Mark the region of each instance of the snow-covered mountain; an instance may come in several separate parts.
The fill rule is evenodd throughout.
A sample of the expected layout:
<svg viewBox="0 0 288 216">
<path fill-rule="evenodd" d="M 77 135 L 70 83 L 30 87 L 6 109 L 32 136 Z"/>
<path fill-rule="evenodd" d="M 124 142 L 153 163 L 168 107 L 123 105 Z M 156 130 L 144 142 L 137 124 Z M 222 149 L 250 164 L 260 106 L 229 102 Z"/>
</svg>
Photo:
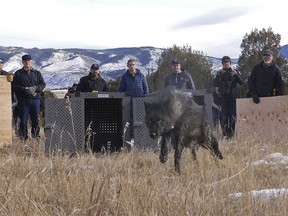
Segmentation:
<svg viewBox="0 0 288 216">
<path fill-rule="evenodd" d="M 35 48 L 29 49 L 18 47 L 0 47 L 0 56 L 4 61 L 4 71 L 13 72 L 22 67 L 21 56 L 28 52 L 32 56 L 33 60 L 34 68 L 40 70 L 44 78 L 48 88 L 53 89 L 67 88 L 73 84 L 78 82 L 81 77 L 89 73 L 90 66 L 94 63 L 99 63 L 102 77 L 107 80 L 115 79 L 124 73 L 127 68 L 126 64 L 129 58 L 136 58 L 137 62 L 137 67 L 145 74 L 152 73 L 156 71 L 158 67 L 157 63 L 164 49 L 161 48 L 149 47 L 119 48 L 101 50 L 79 49 L 41 49 Z M 218 70 L 221 66 L 221 60 L 222 59 L 208 56 L 208 57 L 213 63 L 212 72 Z M 237 59 L 232 59 L 232 63 L 235 67 L 237 64 Z"/>
<path fill-rule="evenodd" d="M 93 63 L 99 63 L 102 77 L 107 80 L 114 79 L 123 74 L 127 67 L 126 65 L 129 58 L 136 58 L 137 62 L 137 66 L 145 75 L 149 72 L 153 72 L 157 70 L 157 62 L 161 55 L 164 49 L 151 47 L 129 48 L 121 48 L 101 50 L 71 49 L 36 49 L 38 48 L 29 49 L 14 47 L 0 47 L 0 55 L 4 60 L 4 70 L 10 72 L 14 72 L 23 66 L 22 63 L 21 58 L 25 53 L 29 53 L 33 59 L 33 68 L 40 70 L 44 78 L 48 88 L 53 89 L 66 88 L 79 81 L 80 77 L 88 74 L 90 67 Z"/>
</svg>

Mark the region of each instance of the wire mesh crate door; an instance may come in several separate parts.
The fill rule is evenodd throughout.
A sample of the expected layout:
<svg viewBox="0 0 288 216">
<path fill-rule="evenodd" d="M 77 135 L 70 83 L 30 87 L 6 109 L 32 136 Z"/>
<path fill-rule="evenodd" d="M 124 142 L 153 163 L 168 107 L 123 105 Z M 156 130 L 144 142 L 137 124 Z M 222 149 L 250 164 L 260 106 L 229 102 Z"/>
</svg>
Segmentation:
<svg viewBox="0 0 288 216">
<path fill-rule="evenodd" d="M 123 145 L 122 134 L 122 98 L 85 98 L 85 120 L 86 138 L 87 148 L 91 148 L 92 152 L 99 152 L 105 150 L 116 151 L 120 150 Z"/>
</svg>

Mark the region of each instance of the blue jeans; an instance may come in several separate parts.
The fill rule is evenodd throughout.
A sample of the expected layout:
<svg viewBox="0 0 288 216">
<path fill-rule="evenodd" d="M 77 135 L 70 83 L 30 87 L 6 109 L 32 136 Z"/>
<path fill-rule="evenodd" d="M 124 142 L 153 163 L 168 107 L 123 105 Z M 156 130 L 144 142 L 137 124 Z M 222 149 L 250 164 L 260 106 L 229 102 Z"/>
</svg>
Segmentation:
<svg viewBox="0 0 288 216">
<path fill-rule="evenodd" d="M 229 138 L 233 137 L 235 129 L 236 119 L 236 101 L 225 101 L 223 102 L 222 102 L 221 106 L 223 122 L 222 128 L 223 136 Z"/>
<path fill-rule="evenodd" d="M 19 135 L 21 139 L 27 140 L 28 138 L 28 132 L 27 125 L 29 117 L 30 114 L 30 116 L 32 124 L 31 130 L 31 134 L 32 138 L 36 138 L 39 137 L 40 128 L 39 127 L 39 123 L 38 119 L 40 111 L 40 99 L 20 98 L 18 98 L 19 113 L 20 123 L 20 133 Z"/>
</svg>

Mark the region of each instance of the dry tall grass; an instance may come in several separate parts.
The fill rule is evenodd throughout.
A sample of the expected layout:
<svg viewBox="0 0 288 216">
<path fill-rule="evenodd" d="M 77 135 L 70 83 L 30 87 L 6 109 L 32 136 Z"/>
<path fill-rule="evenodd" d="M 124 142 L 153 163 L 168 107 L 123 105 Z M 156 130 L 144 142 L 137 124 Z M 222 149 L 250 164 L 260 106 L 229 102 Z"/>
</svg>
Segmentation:
<svg viewBox="0 0 288 216">
<path fill-rule="evenodd" d="M 288 170 L 287 165 L 279 164 L 255 166 L 251 165 L 252 162 L 259 160 L 272 153 L 278 152 L 288 156 L 288 140 L 266 140 L 254 139 L 240 142 L 235 140 L 230 141 L 220 140 L 220 148 L 225 158 L 223 161 L 214 160 L 206 150 L 199 150 L 197 163 L 192 160 L 190 152 L 186 149 L 183 155 L 181 164 L 182 172 L 180 176 L 174 172 L 173 159 L 174 154 L 170 153 L 168 163 L 163 165 L 159 162 L 158 153 L 133 151 L 129 153 L 124 151 L 118 154 L 97 156 L 90 154 L 81 155 L 73 158 L 64 155 L 57 155 L 53 157 L 45 157 L 43 140 L 38 144 L 32 141 L 27 145 L 16 141 L 12 145 L 1 149 L 0 164 L 0 215 L 126 215 L 130 216 L 141 215 L 161 215 L 165 216 L 186 215 L 288 215 L 288 196 L 280 196 L 263 201 L 262 199 L 253 197 L 247 193 L 253 190 L 280 188 L 288 188 Z M 228 196 L 237 192 L 241 192 L 247 194 L 239 198 Z"/>
</svg>

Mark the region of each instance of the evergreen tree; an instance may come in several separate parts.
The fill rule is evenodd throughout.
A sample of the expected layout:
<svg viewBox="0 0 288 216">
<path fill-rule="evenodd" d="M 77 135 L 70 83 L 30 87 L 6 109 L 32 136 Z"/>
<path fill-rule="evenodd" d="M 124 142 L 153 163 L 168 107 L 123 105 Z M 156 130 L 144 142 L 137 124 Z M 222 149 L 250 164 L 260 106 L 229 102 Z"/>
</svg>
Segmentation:
<svg viewBox="0 0 288 216">
<path fill-rule="evenodd" d="M 120 76 L 115 80 L 109 80 L 108 83 L 107 82 L 109 92 L 118 92 L 119 84 L 120 86 L 121 76 Z"/>
</svg>

